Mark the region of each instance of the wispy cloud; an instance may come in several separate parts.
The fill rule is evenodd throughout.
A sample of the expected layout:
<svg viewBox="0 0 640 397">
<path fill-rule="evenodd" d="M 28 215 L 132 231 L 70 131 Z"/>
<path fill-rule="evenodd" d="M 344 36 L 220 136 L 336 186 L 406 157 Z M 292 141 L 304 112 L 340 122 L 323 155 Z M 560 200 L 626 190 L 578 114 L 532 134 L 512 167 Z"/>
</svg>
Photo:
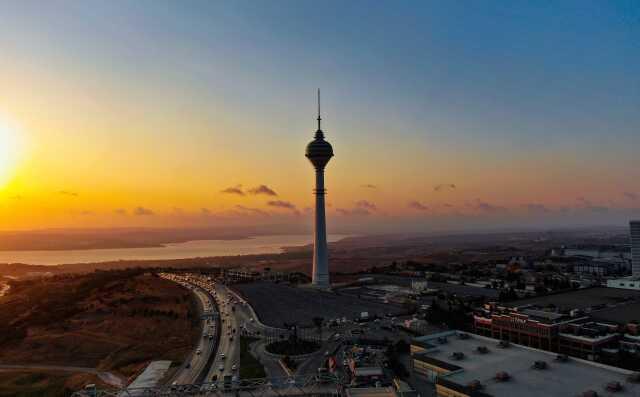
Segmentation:
<svg viewBox="0 0 640 397">
<path fill-rule="evenodd" d="M 201 208 L 200 211 L 201 214 L 205 216 L 208 216 L 212 214 L 210 210 L 207 208 Z"/>
<path fill-rule="evenodd" d="M 263 210 L 256 208 L 248 207 L 241 205 L 236 205 L 235 208 L 240 211 L 247 213 L 255 214 L 264 216 L 268 216 L 270 214 L 269 213 Z"/>
<path fill-rule="evenodd" d="M 371 214 L 371 211 L 370 211 L 365 208 L 356 207 L 352 209 L 349 209 L 337 208 L 336 211 L 338 213 L 345 216 L 367 216 Z"/>
<path fill-rule="evenodd" d="M 242 185 L 237 185 L 235 186 L 226 188 L 226 189 L 221 190 L 221 193 L 230 194 L 234 194 L 242 196 L 246 195 L 242 189 Z"/>
<path fill-rule="evenodd" d="M 365 200 L 360 200 L 355 203 L 355 205 L 356 207 L 374 211 L 377 209 L 377 206 L 373 203 L 369 201 Z"/>
<path fill-rule="evenodd" d="M 372 212 L 377 210 L 377 206 L 373 203 L 369 201 L 365 200 L 360 200 L 354 203 L 354 207 L 350 209 L 338 208 L 337 207 L 336 212 L 342 215 L 349 216 L 366 216 L 372 214 Z"/>
<path fill-rule="evenodd" d="M 279 200 L 272 200 L 274 201 L 269 201 L 268 200 L 267 205 L 273 207 L 294 210 L 296 209 L 296 206 L 292 203 L 287 201 Z"/>
<path fill-rule="evenodd" d="M 422 211 L 426 211 L 429 210 L 429 207 L 417 201 L 412 201 L 408 203 L 408 207 L 414 209 Z"/>
<path fill-rule="evenodd" d="M 61 195 L 73 197 L 77 197 L 80 195 L 76 192 L 74 192 L 65 190 L 61 190 L 57 192 L 57 193 Z"/>
<path fill-rule="evenodd" d="M 538 214 L 549 213 L 552 211 L 544 205 L 543 204 L 533 203 L 529 203 L 527 204 L 523 204 L 523 206 L 529 213 Z"/>
<path fill-rule="evenodd" d="M 588 211 L 596 213 L 603 213 L 608 212 L 609 208 L 605 206 L 599 205 L 593 203 L 588 199 L 584 197 L 577 197 L 576 199 L 580 204 L 582 208 Z"/>
<path fill-rule="evenodd" d="M 256 187 L 249 189 L 249 193 L 253 195 L 260 195 L 277 196 L 277 194 L 274 190 L 263 184 Z"/>
<path fill-rule="evenodd" d="M 365 184 L 361 185 L 362 188 L 371 189 L 377 189 L 378 187 L 377 185 L 371 184 Z"/>
<path fill-rule="evenodd" d="M 494 205 L 490 203 L 483 201 L 479 199 L 476 199 L 473 203 L 469 205 L 472 208 L 478 211 L 486 213 L 498 213 L 505 212 L 508 210 L 507 209 L 501 206 Z"/>
<path fill-rule="evenodd" d="M 133 210 L 133 214 L 137 216 L 148 216 L 153 215 L 155 214 L 153 210 L 140 206 L 138 207 L 137 207 Z"/>
<path fill-rule="evenodd" d="M 629 199 L 634 201 L 638 199 L 639 195 L 633 192 L 623 192 L 624 196 Z"/>
<path fill-rule="evenodd" d="M 113 211 L 118 215 L 127 215 L 127 210 L 123 208 L 119 208 Z"/>
<path fill-rule="evenodd" d="M 452 190 L 454 190 L 456 189 L 456 185 L 454 184 L 449 183 L 445 184 L 439 184 L 433 187 L 433 190 L 437 192 Z"/>
</svg>

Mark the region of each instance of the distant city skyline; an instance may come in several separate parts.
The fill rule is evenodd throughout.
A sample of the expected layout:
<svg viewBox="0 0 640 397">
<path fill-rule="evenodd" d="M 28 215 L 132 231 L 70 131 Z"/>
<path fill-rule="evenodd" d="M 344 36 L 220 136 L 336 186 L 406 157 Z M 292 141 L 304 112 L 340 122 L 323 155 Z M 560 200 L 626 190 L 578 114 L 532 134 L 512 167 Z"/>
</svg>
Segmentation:
<svg viewBox="0 0 640 397">
<path fill-rule="evenodd" d="M 256 2 L 59 1 L 55 2 L 20 1 L 0 5 L 0 46 L 3 50 L 0 83 L 0 230 L 70 227 L 188 227 L 265 224 L 311 224 L 313 203 L 309 166 L 299 153 L 313 132 L 316 87 L 323 87 L 323 126 L 330 141 L 341 150 L 326 178 L 328 231 L 387 232 L 599 225 L 628 225 L 629 219 L 640 219 L 640 111 L 640 5 L 634 1 L 500 2 L 318 2 L 304 1 Z"/>
</svg>

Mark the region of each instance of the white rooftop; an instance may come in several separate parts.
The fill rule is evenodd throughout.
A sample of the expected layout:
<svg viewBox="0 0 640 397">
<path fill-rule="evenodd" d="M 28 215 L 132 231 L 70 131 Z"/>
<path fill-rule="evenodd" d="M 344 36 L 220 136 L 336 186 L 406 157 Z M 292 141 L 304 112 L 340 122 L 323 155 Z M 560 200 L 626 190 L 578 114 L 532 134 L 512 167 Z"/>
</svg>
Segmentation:
<svg viewBox="0 0 640 397">
<path fill-rule="evenodd" d="M 588 390 L 596 391 L 600 395 L 609 395 L 605 388 L 607 383 L 615 381 L 623 384 L 623 390 L 614 394 L 618 396 L 640 396 L 640 384 L 628 383 L 627 377 L 630 371 L 570 357 L 568 362 L 555 362 L 556 354 L 523 346 L 512 344 L 506 348 L 499 348 L 497 340 L 472 334 L 466 339 L 460 339 L 457 335 L 457 330 L 418 338 L 418 339 L 436 346 L 426 351 L 426 355 L 463 368 L 443 378 L 466 387 L 471 381 L 479 380 L 484 387 L 481 391 L 496 397 L 505 396 L 531 397 L 552 396 L 572 396 L 579 395 Z M 496 373 L 502 371 L 506 372 L 512 377 L 508 381 L 500 382 L 494 379 Z M 532 368 L 535 361 L 546 361 L 547 369 L 541 370 Z M 464 352 L 464 358 L 456 361 L 450 357 L 455 352 Z M 488 353 L 482 354 L 476 351 L 478 346 L 488 347 Z M 448 334 L 446 343 L 440 344 L 437 339 Z"/>
</svg>

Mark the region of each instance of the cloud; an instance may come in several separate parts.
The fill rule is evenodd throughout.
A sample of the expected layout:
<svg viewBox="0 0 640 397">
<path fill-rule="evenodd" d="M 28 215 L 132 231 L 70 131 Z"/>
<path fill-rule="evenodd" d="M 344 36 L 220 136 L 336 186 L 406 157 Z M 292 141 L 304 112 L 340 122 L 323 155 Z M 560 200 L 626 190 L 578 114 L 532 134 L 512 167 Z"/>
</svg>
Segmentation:
<svg viewBox="0 0 640 397">
<path fill-rule="evenodd" d="M 235 185 L 237 186 L 227 188 L 222 190 L 221 193 L 230 194 L 234 194 L 242 196 L 246 195 L 245 194 L 242 189 L 242 185 Z"/>
<path fill-rule="evenodd" d="M 533 203 L 529 203 L 527 204 L 523 204 L 523 206 L 528 212 L 536 214 L 549 213 L 551 212 L 551 210 L 542 204 Z"/>
<path fill-rule="evenodd" d="M 438 192 L 450 190 L 454 190 L 456 189 L 456 185 L 454 184 L 439 184 L 433 187 L 434 192 L 435 191 Z"/>
<path fill-rule="evenodd" d="M 277 196 L 277 193 L 266 185 L 260 185 L 258 186 L 253 188 L 249 190 L 249 193 L 253 195 L 258 195 L 262 194 L 270 196 Z"/>
<path fill-rule="evenodd" d="M 367 216 L 372 214 L 372 212 L 377 210 L 377 206 L 373 203 L 366 200 L 360 200 L 354 203 L 354 207 L 351 209 L 337 208 L 336 212 L 342 215 L 349 216 Z"/>
<path fill-rule="evenodd" d="M 494 205 L 483 201 L 479 199 L 475 199 L 477 200 L 472 204 L 469 206 L 476 210 L 487 213 L 494 213 L 507 212 L 506 208 L 499 206 Z"/>
<path fill-rule="evenodd" d="M 634 201 L 638 199 L 639 195 L 633 192 L 624 192 L 623 195 L 629 199 Z"/>
<path fill-rule="evenodd" d="M 59 193 L 57 194 L 73 197 L 77 197 L 80 195 L 76 192 L 74 192 L 65 190 L 61 190 L 57 192 Z"/>
<path fill-rule="evenodd" d="M 205 208 L 201 208 L 200 212 L 202 213 L 200 214 L 207 216 L 211 215 L 211 211 L 209 209 Z"/>
<path fill-rule="evenodd" d="M 115 212 L 115 213 L 119 215 L 127 215 L 127 210 L 123 208 L 119 208 L 113 211 Z"/>
<path fill-rule="evenodd" d="M 355 205 L 357 208 L 361 208 L 369 210 L 375 211 L 377 208 L 375 204 L 366 200 L 360 200 L 355 203 Z"/>
<path fill-rule="evenodd" d="M 156 214 L 150 209 L 139 206 L 140 207 L 136 207 L 133 211 L 133 214 L 137 216 L 148 216 Z"/>
<path fill-rule="evenodd" d="M 412 201 L 408 203 L 408 207 L 414 209 L 422 211 L 426 211 L 429 210 L 429 207 L 417 201 Z"/>
<path fill-rule="evenodd" d="M 576 200 L 580 203 L 582 204 L 582 208 L 588 211 L 596 213 L 604 213 L 608 212 L 609 208 L 605 206 L 593 204 L 591 201 L 583 197 L 577 197 Z"/>
<path fill-rule="evenodd" d="M 12 195 L 14 196 L 10 196 L 9 199 L 14 200 L 22 200 L 24 197 L 20 195 Z"/>
<path fill-rule="evenodd" d="M 452 208 L 455 207 L 451 204 L 447 203 L 443 203 L 442 206 L 446 208 Z"/>
<path fill-rule="evenodd" d="M 93 211 L 89 210 L 84 210 L 80 212 L 80 215 L 86 216 L 90 215 L 94 215 L 95 213 Z"/>
<path fill-rule="evenodd" d="M 296 210 L 296 206 L 293 204 L 287 201 L 277 200 L 273 200 L 275 201 L 268 201 L 267 204 L 268 206 L 287 209 L 293 210 Z"/>
<path fill-rule="evenodd" d="M 349 209 L 337 208 L 336 211 L 338 213 L 345 216 L 367 216 L 371 214 L 371 213 L 372 212 L 365 208 L 360 207 L 356 207 L 352 209 Z"/>
<path fill-rule="evenodd" d="M 240 211 L 247 212 L 260 215 L 267 216 L 269 215 L 269 213 L 260 209 L 256 208 L 247 207 L 242 205 L 236 205 L 235 208 Z"/>
<path fill-rule="evenodd" d="M 360 186 L 363 188 L 372 189 L 376 189 L 378 188 L 377 185 L 371 184 L 364 184 Z"/>
</svg>

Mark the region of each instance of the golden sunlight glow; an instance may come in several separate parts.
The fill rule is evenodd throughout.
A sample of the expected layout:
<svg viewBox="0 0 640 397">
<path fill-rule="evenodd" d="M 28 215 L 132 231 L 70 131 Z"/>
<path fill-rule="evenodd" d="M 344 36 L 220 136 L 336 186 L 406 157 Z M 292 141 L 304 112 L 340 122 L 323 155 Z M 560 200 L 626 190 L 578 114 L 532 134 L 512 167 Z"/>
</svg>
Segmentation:
<svg viewBox="0 0 640 397">
<path fill-rule="evenodd" d="M 0 188 L 4 187 L 13 176 L 21 150 L 20 142 L 17 131 L 10 123 L 3 118 L 0 118 Z"/>
</svg>

